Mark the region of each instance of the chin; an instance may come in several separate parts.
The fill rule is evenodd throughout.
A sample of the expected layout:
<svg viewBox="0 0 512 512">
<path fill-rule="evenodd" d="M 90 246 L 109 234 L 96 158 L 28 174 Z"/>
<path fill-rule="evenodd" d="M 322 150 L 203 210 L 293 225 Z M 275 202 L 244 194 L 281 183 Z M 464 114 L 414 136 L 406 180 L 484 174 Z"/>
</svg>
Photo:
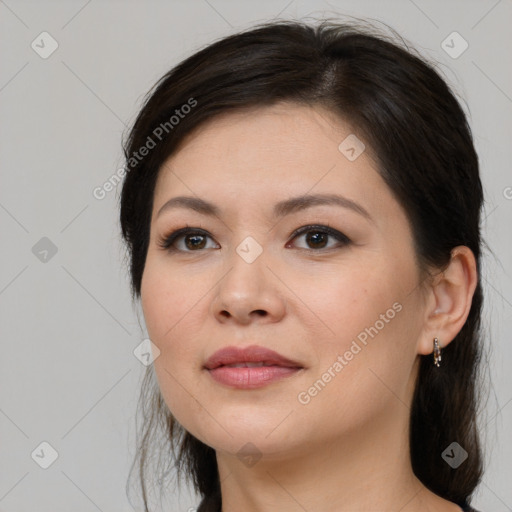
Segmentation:
<svg viewBox="0 0 512 512">
<path fill-rule="evenodd" d="M 250 433 L 245 434 L 239 433 L 232 437 L 227 434 L 220 438 L 209 435 L 202 442 L 215 450 L 219 454 L 227 454 L 238 458 L 243 462 L 246 457 L 251 457 L 255 460 L 263 457 L 267 460 L 278 460 L 286 458 L 286 453 L 296 453 L 296 446 L 292 445 L 289 438 L 286 438 L 287 444 L 284 443 L 285 438 L 277 436 L 272 439 L 265 434 L 259 434 L 259 436 L 254 436 Z"/>
<path fill-rule="evenodd" d="M 213 420 L 194 425 L 189 432 L 202 442 L 218 451 L 225 452 L 235 455 L 245 446 L 250 452 L 251 446 L 246 445 L 254 445 L 255 449 L 263 453 L 269 454 L 282 452 L 286 445 L 290 443 L 292 439 L 290 430 L 291 424 L 287 428 L 281 423 L 283 419 L 281 415 L 274 418 L 269 417 L 257 419 L 254 414 L 242 418 L 236 417 L 227 418 L 220 414 L 216 418 L 219 423 Z"/>
</svg>

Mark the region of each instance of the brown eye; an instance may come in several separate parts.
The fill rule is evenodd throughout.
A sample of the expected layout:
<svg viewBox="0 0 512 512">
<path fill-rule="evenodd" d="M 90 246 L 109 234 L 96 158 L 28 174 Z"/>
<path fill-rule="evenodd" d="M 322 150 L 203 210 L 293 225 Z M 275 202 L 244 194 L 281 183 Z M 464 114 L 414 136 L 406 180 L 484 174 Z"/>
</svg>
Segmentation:
<svg viewBox="0 0 512 512">
<path fill-rule="evenodd" d="M 318 231 L 311 231 L 306 234 L 306 242 L 311 245 L 313 245 L 313 248 L 323 248 L 327 245 L 329 235 L 325 233 Z"/>
<path fill-rule="evenodd" d="M 324 249 L 330 249 L 350 244 L 351 240 L 342 233 L 327 226 L 305 226 L 297 230 L 292 234 L 292 238 L 294 239 L 304 235 L 307 247 L 299 247 L 308 250 L 318 251 Z M 333 246 L 328 247 L 328 243 L 330 237 L 338 241 L 338 244 Z"/>
<path fill-rule="evenodd" d="M 205 241 L 206 237 L 204 235 L 198 234 L 200 235 L 195 234 L 195 235 L 184 235 L 185 245 L 187 248 L 192 250 L 199 249 L 203 248 L 205 245 Z"/>
<path fill-rule="evenodd" d="M 197 252 L 206 248 L 208 238 L 212 239 L 207 233 L 200 229 L 182 228 L 162 238 L 157 242 L 160 247 L 169 251 L 186 252 Z M 218 246 L 214 247 L 212 248 L 218 248 Z"/>
</svg>

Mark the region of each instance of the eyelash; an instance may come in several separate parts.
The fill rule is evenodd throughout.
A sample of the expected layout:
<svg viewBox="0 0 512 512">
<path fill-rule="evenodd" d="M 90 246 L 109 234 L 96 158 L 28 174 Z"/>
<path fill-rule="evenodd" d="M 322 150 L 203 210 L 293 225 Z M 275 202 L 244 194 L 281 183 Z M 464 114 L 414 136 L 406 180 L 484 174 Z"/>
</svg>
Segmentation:
<svg viewBox="0 0 512 512">
<path fill-rule="evenodd" d="M 197 250 L 182 250 L 174 247 L 174 243 L 179 239 L 190 234 L 200 235 L 211 238 L 207 232 L 199 228 L 192 228 L 188 225 L 187 227 L 179 229 L 159 239 L 157 243 L 159 247 L 170 252 L 184 252 L 186 253 L 201 252 L 201 249 Z M 352 242 L 346 235 L 328 226 L 322 225 L 308 225 L 297 229 L 290 235 L 292 240 L 304 234 L 311 232 L 326 234 L 334 238 L 344 246 L 348 245 Z M 319 252 L 328 251 L 340 247 L 331 247 L 318 249 L 310 248 L 299 248 L 299 249 L 312 252 Z"/>
</svg>

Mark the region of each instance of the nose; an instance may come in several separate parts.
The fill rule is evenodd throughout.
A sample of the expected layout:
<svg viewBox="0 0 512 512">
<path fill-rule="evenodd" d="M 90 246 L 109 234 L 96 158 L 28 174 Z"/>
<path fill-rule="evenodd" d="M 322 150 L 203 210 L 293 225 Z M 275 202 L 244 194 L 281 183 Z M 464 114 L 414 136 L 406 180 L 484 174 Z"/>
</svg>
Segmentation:
<svg viewBox="0 0 512 512">
<path fill-rule="evenodd" d="M 212 312 L 220 323 L 233 322 L 246 325 L 252 322 L 271 323 L 281 320 L 285 313 L 286 305 L 285 288 L 269 267 L 264 251 L 256 260 L 250 263 L 244 260 L 238 253 L 234 252 L 229 262 L 230 268 L 220 280 L 215 290 L 215 294 L 211 304 Z"/>
</svg>

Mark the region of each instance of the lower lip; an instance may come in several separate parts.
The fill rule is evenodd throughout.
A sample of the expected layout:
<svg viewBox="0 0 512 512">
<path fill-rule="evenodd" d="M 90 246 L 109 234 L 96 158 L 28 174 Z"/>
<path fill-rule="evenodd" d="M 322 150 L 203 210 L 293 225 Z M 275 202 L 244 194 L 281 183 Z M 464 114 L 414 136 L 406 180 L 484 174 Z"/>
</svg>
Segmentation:
<svg viewBox="0 0 512 512">
<path fill-rule="evenodd" d="M 252 389 L 262 387 L 266 385 L 289 376 L 296 374 L 302 368 L 295 368 L 276 366 L 246 367 L 232 367 L 222 366 L 214 369 L 208 370 L 213 379 L 218 382 L 226 385 L 240 389 Z"/>
</svg>

